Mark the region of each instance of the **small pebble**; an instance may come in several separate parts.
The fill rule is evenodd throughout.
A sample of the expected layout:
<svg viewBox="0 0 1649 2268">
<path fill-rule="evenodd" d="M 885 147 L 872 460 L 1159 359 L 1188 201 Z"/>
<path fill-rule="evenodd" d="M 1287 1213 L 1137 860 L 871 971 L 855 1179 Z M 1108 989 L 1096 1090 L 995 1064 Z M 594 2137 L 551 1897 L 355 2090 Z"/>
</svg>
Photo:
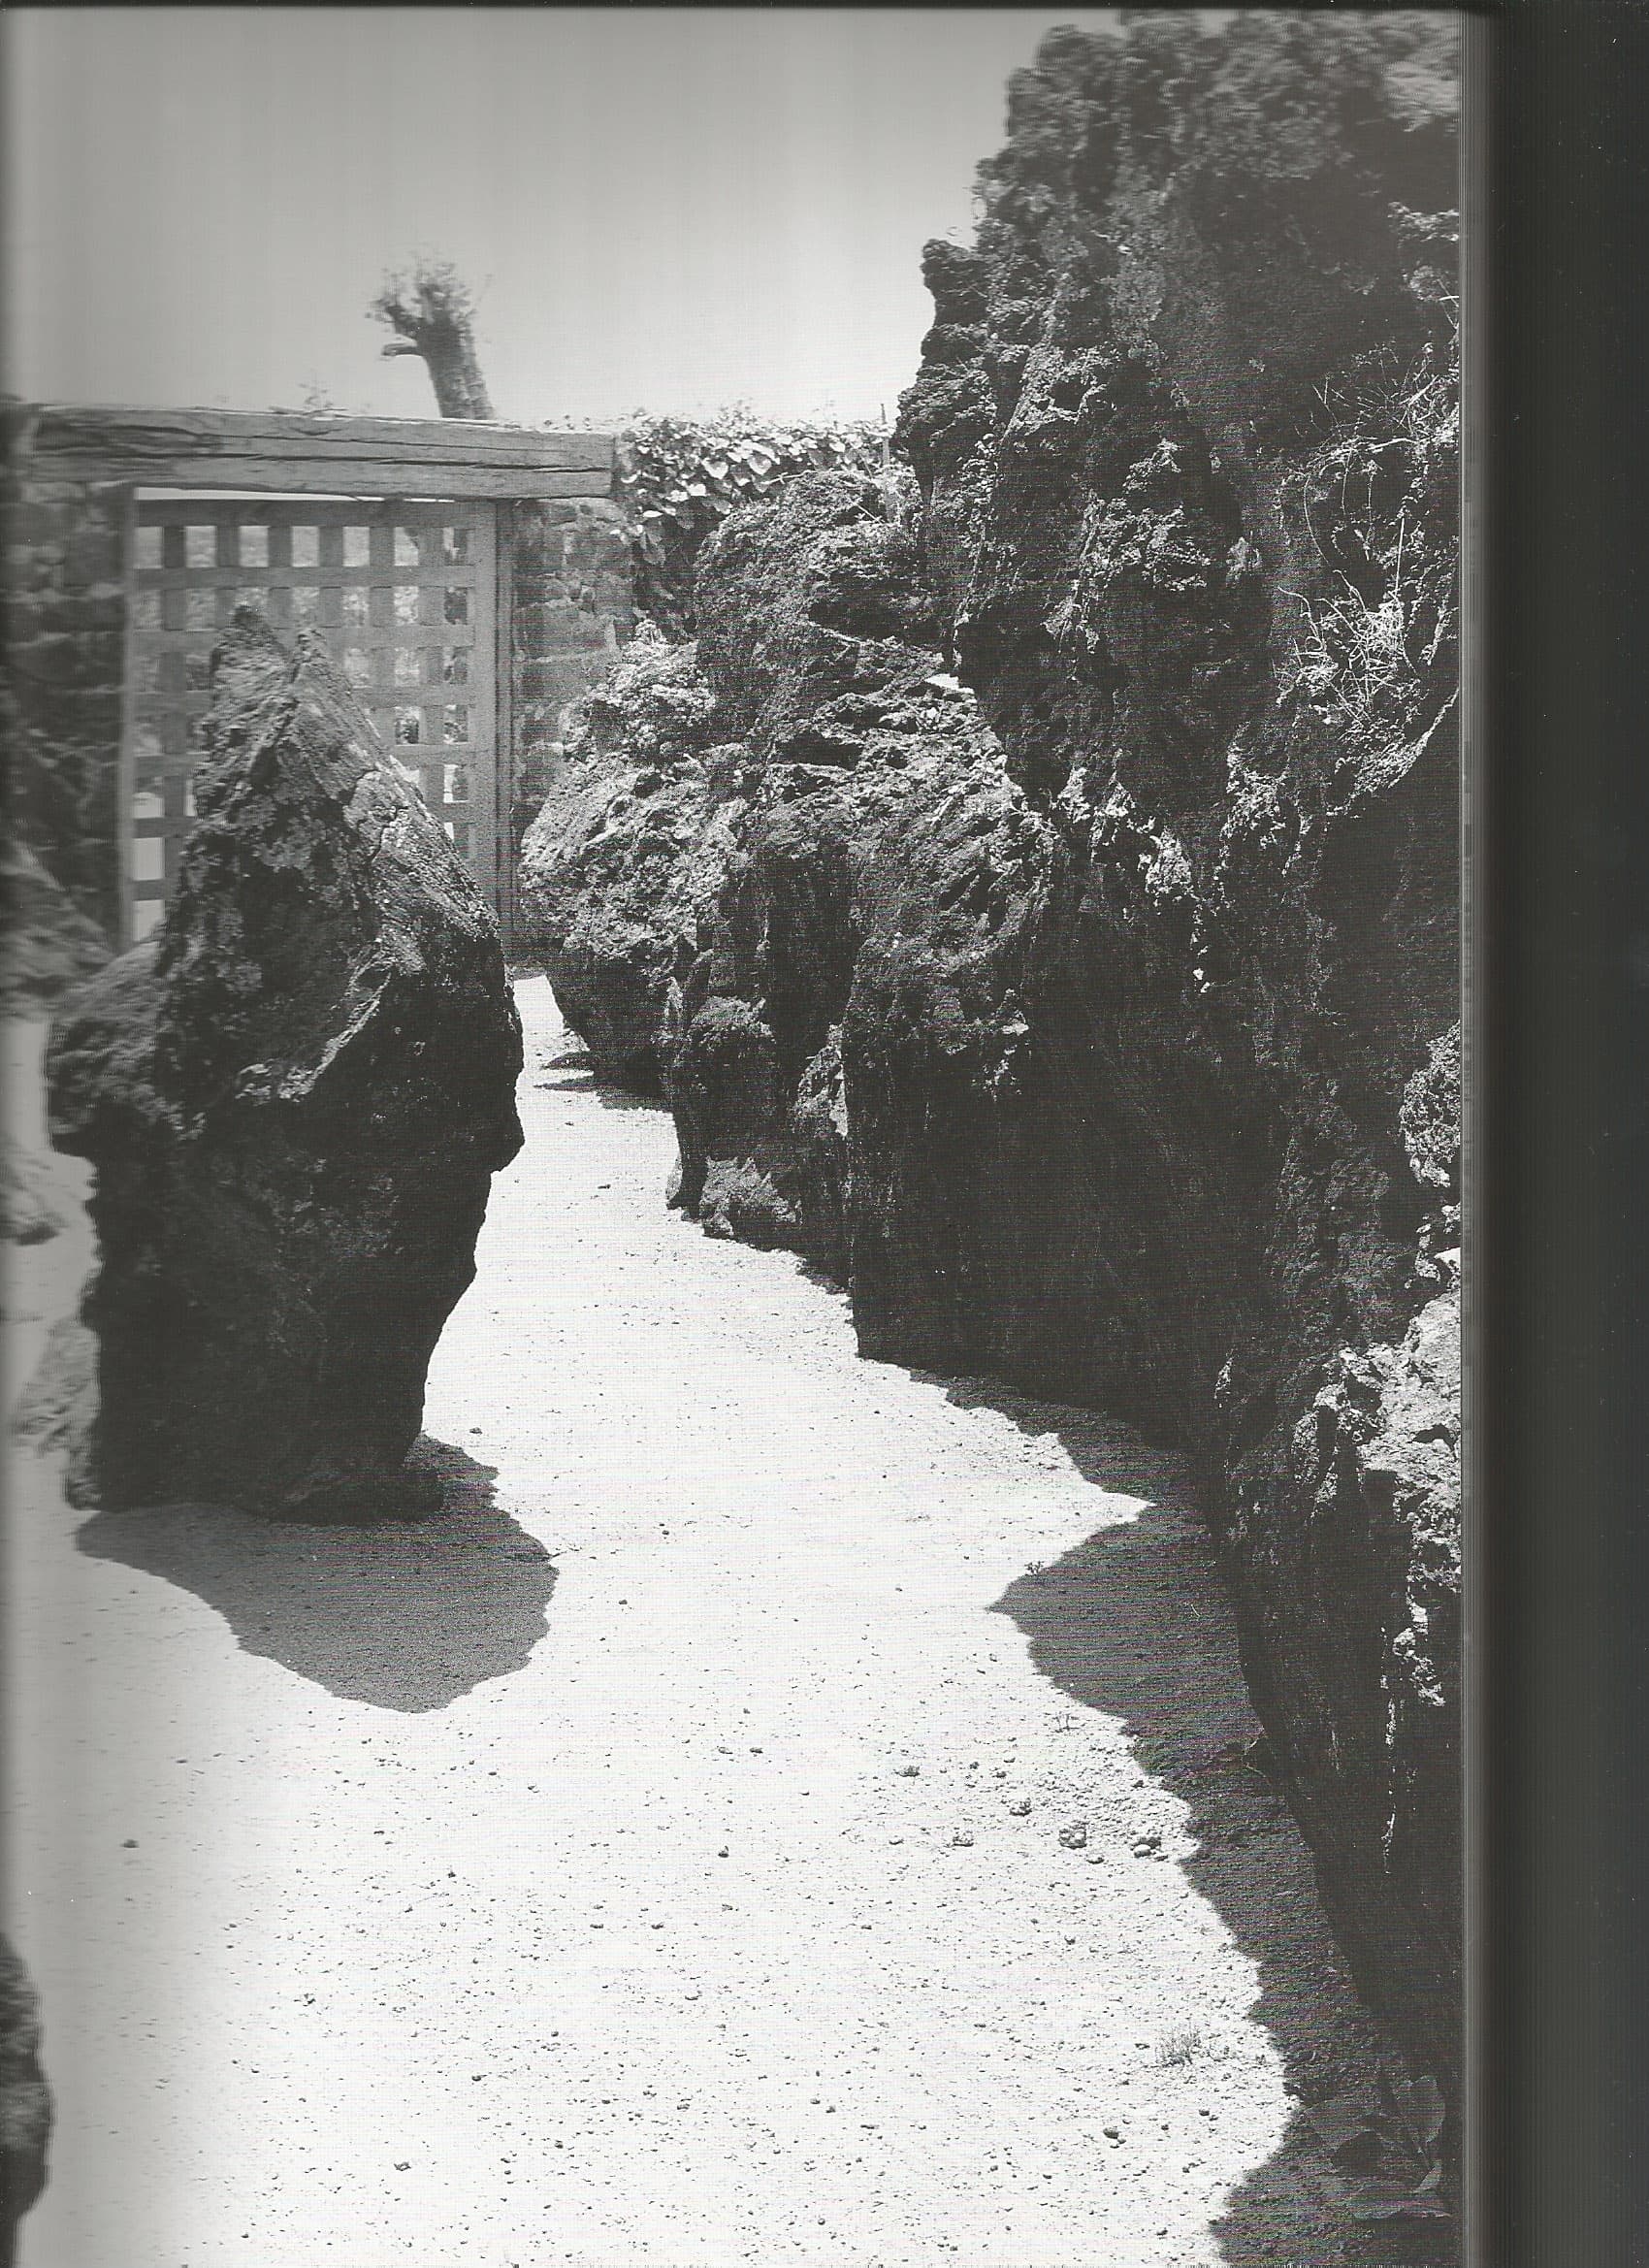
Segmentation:
<svg viewBox="0 0 1649 2268">
<path fill-rule="evenodd" d="M 971 1831 L 963 1830 L 955 1831 L 952 1838 L 952 1848 L 964 1848 L 973 1847 L 974 1837 Z"/>
<path fill-rule="evenodd" d="M 898 1775 L 911 1778 L 920 1776 L 921 1767 L 919 1764 L 913 1763 L 907 1763 L 897 1767 Z"/>
<path fill-rule="evenodd" d="M 1011 1816 L 1019 1817 L 1029 1816 L 1032 1808 L 1031 1801 L 1027 1798 L 1017 1798 L 1009 1803 L 1007 1808 Z"/>
<path fill-rule="evenodd" d="M 1087 1839 L 1087 1828 L 1085 1822 L 1071 1823 L 1060 1829 L 1058 1839 L 1061 1846 L 1070 1849 L 1082 1849 L 1085 1847 Z"/>
</svg>

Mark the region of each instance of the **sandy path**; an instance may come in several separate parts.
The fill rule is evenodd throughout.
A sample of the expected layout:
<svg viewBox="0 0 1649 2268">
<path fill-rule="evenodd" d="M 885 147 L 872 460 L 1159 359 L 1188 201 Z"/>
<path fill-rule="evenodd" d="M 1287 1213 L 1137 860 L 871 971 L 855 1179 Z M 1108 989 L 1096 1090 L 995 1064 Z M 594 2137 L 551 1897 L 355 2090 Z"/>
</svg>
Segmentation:
<svg viewBox="0 0 1649 2268">
<path fill-rule="evenodd" d="M 10 1576 L 15 1930 L 43 1993 L 59 2120 L 50 2188 L 23 2230 L 24 2268 L 266 2268 L 757 2262 L 1039 2264 L 1342 2259 L 1348 2239 L 1294 2100 L 1369 2074 L 1369 2034 L 1336 1970 L 1298 1837 L 1261 1779 L 1213 1754 L 1252 1729 L 1208 1549 L 1163 1467 L 1088 1419 L 857 1361 L 843 1302 L 786 1258 L 709 1242 L 660 1203 L 674 1146 L 666 1117 L 595 1090 L 538 981 L 524 984 L 527 1151 L 496 1186 L 476 1280 L 437 1352 L 426 1419 L 453 1479 L 448 1518 L 364 1534 L 275 1528 L 200 1507 L 86 1519 L 64 1510 L 50 1468 L 23 1458 Z"/>
</svg>

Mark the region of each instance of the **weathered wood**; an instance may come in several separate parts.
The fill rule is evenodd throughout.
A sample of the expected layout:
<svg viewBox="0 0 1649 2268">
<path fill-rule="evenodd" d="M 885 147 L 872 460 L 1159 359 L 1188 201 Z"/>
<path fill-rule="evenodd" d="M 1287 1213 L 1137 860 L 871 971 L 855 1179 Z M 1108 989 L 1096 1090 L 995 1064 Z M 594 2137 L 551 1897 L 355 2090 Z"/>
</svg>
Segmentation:
<svg viewBox="0 0 1649 2268">
<path fill-rule="evenodd" d="M 178 589 L 232 589 L 264 590 L 277 583 L 320 590 L 365 589 L 382 579 L 401 587 L 473 588 L 475 571 L 471 562 L 446 563 L 436 569 L 396 562 L 383 571 L 364 566 L 343 567 L 295 564 L 280 567 L 236 566 L 188 568 L 169 567 L 139 567 L 133 570 L 133 583 L 139 591 Z"/>
<path fill-rule="evenodd" d="M 137 524 L 142 528 L 171 526 L 181 518 L 192 526 L 212 527 L 221 522 L 237 527 L 268 529 L 272 545 L 278 535 L 289 545 L 295 523 L 307 528 L 334 525 L 372 528 L 386 522 L 391 530 L 390 547 L 381 564 L 394 565 L 393 530 L 398 526 L 414 537 L 417 526 L 431 520 L 468 526 L 469 509 L 461 500 L 383 499 L 369 496 L 329 498 L 318 493 L 306 501 L 301 514 L 293 514 L 289 498 L 230 493 L 187 497 L 187 514 L 178 514 L 179 498 L 144 494 L 136 502 Z M 272 556 L 269 565 L 284 564 Z"/>
<path fill-rule="evenodd" d="M 455 650 L 472 648 L 476 642 L 473 624 L 440 622 L 427 625 L 391 620 L 386 622 L 344 622 L 336 626 L 342 645 L 354 648 L 369 648 L 382 643 L 405 647 L 438 646 Z M 196 650 L 211 642 L 213 626 L 204 625 L 194 629 L 140 628 L 144 648 L 148 653 Z M 288 583 L 286 589 L 307 589 L 308 585 Z M 258 596 L 269 597 L 272 589 L 266 586 Z"/>
<path fill-rule="evenodd" d="M 540 499 L 549 500 L 609 496 L 613 485 L 610 470 L 585 470 L 441 461 L 242 457 L 126 457 L 68 453 L 35 461 L 41 476 L 92 483 L 140 482 L 148 487 L 243 489 L 333 498 L 354 493 L 365 499 L 390 498 L 411 501 Z"/>
<path fill-rule="evenodd" d="M 185 457 L 413 462 L 560 471 L 611 471 L 613 436 L 450 420 L 355 417 L 294 411 L 251 411 L 48 404 L 32 405 L 33 426 L 24 445 L 34 457 L 92 457 L 123 463 Z"/>
</svg>

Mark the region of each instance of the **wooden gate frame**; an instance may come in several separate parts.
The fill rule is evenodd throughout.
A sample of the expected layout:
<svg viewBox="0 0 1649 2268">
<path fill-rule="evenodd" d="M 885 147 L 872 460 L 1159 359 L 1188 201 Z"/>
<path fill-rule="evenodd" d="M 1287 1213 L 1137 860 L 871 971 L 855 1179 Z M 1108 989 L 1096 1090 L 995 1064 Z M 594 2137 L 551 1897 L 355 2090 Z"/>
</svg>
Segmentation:
<svg viewBox="0 0 1649 2268">
<path fill-rule="evenodd" d="M 136 489 L 143 487 L 430 502 L 541 501 L 612 496 L 615 441 L 610 434 L 542 431 L 468 421 L 391 419 L 299 412 L 41 405 L 31 410 L 31 476 L 127 489 L 127 559 L 135 558 Z M 506 525 L 497 540 L 495 663 L 501 840 L 507 846 L 514 783 L 511 547 Z M 507 855 L 501 871 L 499 915 L 507 953 L 513 922 L 514 875 Z M 131 742 L 132 671 L 123 669 L 122 767 Z"/>
</svg>

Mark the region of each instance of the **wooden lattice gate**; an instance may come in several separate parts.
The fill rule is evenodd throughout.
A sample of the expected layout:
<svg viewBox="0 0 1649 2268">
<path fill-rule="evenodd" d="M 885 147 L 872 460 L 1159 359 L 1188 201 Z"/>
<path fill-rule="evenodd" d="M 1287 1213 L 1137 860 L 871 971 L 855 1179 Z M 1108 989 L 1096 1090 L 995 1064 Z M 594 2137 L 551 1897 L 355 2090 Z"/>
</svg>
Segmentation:
<svg viewBox="0 0 1649 2268">
<path fill-rule="evenodd" d="M 128 936 L 139 940 L 154 927 L 175 884 L 181 845 L 193 816 L 192 775 L 200 755 L 210 649 L 239 603 L 257 606 L 281 637 L 310 626 L 323 632 L 340 667 L 360 691 L 383 740 L 412 768 L 430 804 L 494 909 L 501 911 L 501 852 L 507 838 L 507 783 L 501 776 L 496 660 L 497 590 L 495 506 L 489 502 L 339 502 L 197 497 L 137 500 L 128 636 L 125 790 Z"/>
</svg>

